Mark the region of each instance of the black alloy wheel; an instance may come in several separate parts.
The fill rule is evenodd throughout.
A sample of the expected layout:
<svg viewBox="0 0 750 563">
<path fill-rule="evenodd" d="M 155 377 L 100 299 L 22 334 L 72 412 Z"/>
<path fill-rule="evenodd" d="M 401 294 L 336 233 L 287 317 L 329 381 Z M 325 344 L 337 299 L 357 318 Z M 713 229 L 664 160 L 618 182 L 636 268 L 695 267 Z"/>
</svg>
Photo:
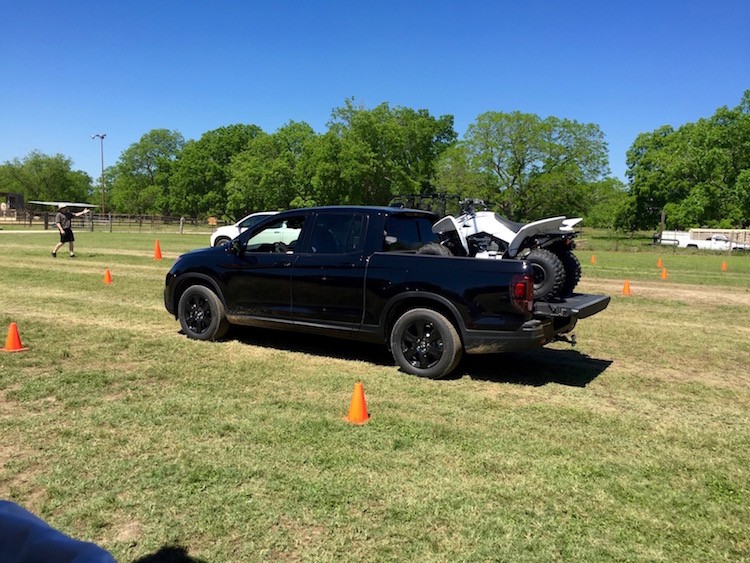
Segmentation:
<svg viewBox="0 0 750 563">
<path fill-rule="evenodd" d="M 453 325 L 445 316 L 431 309 L 412 309 L 403 314 L 394 324 L 390 338 L 391 350 L 395 360 L 405 372 L 418 376 L 437 379 L 447 376 L 457 366 L 463 351 L 458 333 Z"/>
<path fill-rule="evenodd" d="M 221 338 L 227 331 L 229 324 L 226 318 L 223 304 L 216 294 L 205 286 L 191 286 L 181 296 L 178 307 L 178 316 L 182 330 L 189 338 L 201 340 L 216 340 Z"/>
</svg>

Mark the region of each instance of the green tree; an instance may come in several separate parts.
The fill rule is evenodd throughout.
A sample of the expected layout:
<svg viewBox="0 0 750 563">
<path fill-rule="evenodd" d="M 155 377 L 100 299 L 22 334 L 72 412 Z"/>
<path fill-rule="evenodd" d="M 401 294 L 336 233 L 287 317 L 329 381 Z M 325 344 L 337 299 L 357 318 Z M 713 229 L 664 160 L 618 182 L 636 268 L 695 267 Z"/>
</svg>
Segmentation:
<svg viewBox="0 0 750 563">
<path fill-rule="evenodd" d="M 628 194 L 626 186 L 619 180 L 615 178 L 607 178 L 590 185 L 586 195 L 584 223 L 587 227 L 602 228 L 618 228 L 617 223 L 618 214 L 628 201 Z"/>
<path fill-rule="evenodd" d="M 121 155 L 116 165 L 107 171 L 111 182 L 110 207 L 117 212 L 142 214 L 149 213 L 170 213 L 169 184 L 173 166 L 184 146 L 184 137 L 178 132 L 165 129 L 155 129 L 143 135 L 138 142 L 132 144 Z"/>
<path fill-rule="evenodd" d="M 636 228 L 652 228 L 657 227 L 662 210 L 666 213 L 668 226 L 672 228 L 686 228 L 702 226 L 742 226 L 750 223 L 746 185 L 746 171 L 750 170 L 750 90 L 747 90 L 737 108 L 730 109 L 726 107 L 719 108 L 712 117 L 683 125 L 676 130 L 668 126 L 638 136 L 628 152 L 628 169 L 629 189 L 632 200 L 630 208 L 632 222 Z"/>
<path fill-rule="evenodd" d="M 4 191 L 15 192 L 23 194 L 26 201 L 33 200 L 80 202 L 90 202 L 92 188 L 92 178 L 85 172 L 72 170 L 72 159 L 60 154 L 50 156 L 37 151 L 34 151 L 22 159 L 17 158 L 0 165 L 0 184 Z"/>
<path fill-rule="evenodd" d="M 603 134 L 597 125 L 552 117 L 542 119 L 537 115 L 517 112 L 489 112 L 482 114 L 468 128 L 464 139 L 441 160 L 438 174 L 441 184 L 447 191 L 469 197 L 480 197 L 491 202 L 502 213 L 512 219 L 523 221 L 559 214 L 579 214 L 585 212 L 586 192 L 590 186 L 604 179 L 608 173 L 607 147 Z"/>
<path fill-rule="evenodd" d="M 328 131 L 314 148 L 313 189 L 312 199 L 325 204 L 386 204 L 394 195 L 432 192 L 437 159 L 456 139 L 452 116 L 432 117 L 427 110 L 398 107 L 391 108 L 386 102 L 371 110 L 355 105 L 354 100 L 347 100 L 344 106 L 333 111 Z"/>
<path fill-rule="evenodd" d="M 295 199 L 304 200 L 304 195 L 309 192 L 309 172 L 303 170 L 302 165 L 310 151 L 309 146 L 317 138 L 314 130 L 305 122 L 290 122 L 272 134 L 258 135 L 248 143 L 247 148 L 233 159 L 229 168 L 230 178 L 227 184 L 227 212 L 230 216 L 239 217 L 253 211 L 278 210 L 290 207 Z"/>
<path fill-rule="evenodd" d="M 263 133 L 259 127 L 254 125 L 235 124 L 204 133 L 198 141 L 189 141 L 185 144 L 180 157 L 175 164 L 171 179 L 170 206 L 173 212 L 190 215 L 212 215 L 225 216 L 227 212 L 227 195 L 226 186 L 231 177 L 230 166 L 232 158 L 242 152 L 248 147 L 248 143 Z"/>
</svg>

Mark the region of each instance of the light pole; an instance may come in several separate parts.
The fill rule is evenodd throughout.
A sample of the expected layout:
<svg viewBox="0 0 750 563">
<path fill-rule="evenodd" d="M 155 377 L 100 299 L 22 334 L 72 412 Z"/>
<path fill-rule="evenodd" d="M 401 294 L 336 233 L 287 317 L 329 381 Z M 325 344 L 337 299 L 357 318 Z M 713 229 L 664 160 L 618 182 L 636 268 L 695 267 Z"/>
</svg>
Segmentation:
<svg viewBox="0 0 750 563">
<path fill-rule="evenodd" d="M 101 134 L 96 134 L 91 136 L 92 140 L 98 138 L 100 139 L 101 153 L 101 198 L 102 196 L 101 205 L 101 211 L 102 215 L 105 215 L 105 193 L 104 170 L 104 160 L 103 143 L 106 133 Z"/>
</svg>

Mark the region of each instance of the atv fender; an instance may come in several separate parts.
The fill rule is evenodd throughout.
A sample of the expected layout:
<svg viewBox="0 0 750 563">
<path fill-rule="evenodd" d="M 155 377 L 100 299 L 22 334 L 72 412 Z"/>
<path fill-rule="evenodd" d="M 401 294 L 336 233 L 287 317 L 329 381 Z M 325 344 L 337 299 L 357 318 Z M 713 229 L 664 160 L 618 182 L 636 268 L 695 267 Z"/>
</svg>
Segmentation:
<svg viewBox="0 0 750 563">
<path fill-rule="evenodd" d="M 575 226 L 583 220 L 583 218 L 572 218 L 563 220 L 563 225 L 559 230 L 566 232 L 573 232 Z"/>
<path fill-rule="evenodd" d="M 526 224 L 519 230 L 509 244 L 507 256 L 511 258 L 515 258 L 520 249 L 521 245 L 526 238 L 541 234 L 553 233 L 556 231 L 561 231 L 567 220 L 565 216 L 558 216 L 560 217 L 549 218 Z"/>
<path fill-rule="evenodd" d="M 431 229 L 433 233 L 440 235 L 444 233 L 453 231 L 457 233 L 461 244 L 467 254 L 468 254 L 469 250 L 467 239 L 467 235 L 461 227 L 457 220 L 452 216 L 449 215 L 441 219 L 434 224 Z"/>
</svg>

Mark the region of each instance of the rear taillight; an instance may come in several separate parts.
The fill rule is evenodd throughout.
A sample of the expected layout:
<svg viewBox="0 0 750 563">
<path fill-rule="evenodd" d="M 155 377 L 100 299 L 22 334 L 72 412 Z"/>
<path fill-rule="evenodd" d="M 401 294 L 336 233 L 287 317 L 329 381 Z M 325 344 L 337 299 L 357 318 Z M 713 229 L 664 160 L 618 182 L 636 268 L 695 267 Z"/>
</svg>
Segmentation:
<svg viewBox="0 0 750 563">
<path fill-rule="evenodd" d="M 527 274 L 520 274 L 515 276 L 514 277 L 511 286 L 511 299 L 514 306 L 520 311 L 525 313 L 533 311 L 533 280 L 531 276 Z"/>
</svg>

